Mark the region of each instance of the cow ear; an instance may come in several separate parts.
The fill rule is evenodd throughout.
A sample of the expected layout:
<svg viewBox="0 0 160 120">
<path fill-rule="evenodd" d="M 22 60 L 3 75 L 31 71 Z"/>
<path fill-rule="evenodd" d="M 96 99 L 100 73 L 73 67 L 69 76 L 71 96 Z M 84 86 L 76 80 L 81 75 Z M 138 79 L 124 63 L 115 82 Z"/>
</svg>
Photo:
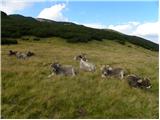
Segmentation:
<svg viewBox="0 0 160 120">
<path fill-rule="evenodd" d="M 142 79 L 140 79 L 136 82 L 141 83 L 142 83 Z"/>
<path fill-rule="evenodd" d="M 54 63 L 52 63 L 51 65 L 50 63 L 50 68 L 52 68 Z M 44 65 L 45 65 L 45 64 L 44 63 Z"/>
</svg>

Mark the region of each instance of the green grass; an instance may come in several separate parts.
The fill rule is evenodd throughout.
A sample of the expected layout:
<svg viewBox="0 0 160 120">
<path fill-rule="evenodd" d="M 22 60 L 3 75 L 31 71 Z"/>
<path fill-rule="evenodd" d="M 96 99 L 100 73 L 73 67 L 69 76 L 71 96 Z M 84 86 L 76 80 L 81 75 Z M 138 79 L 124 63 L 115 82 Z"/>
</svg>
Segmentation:
<svg viewBox="0 0 160 120">
<path fill-rule="evenodd" d="M 158 81 L 158 52 L 150 51 L 140 47 L 137 47 L 128 43 L 125 46 L 111 41 L 104 41 L 102 42 L 94 41 L 87 43 L 69 44 L 59 38 L 48 38 L 40 41 L 23 41 L 19 40 L 17 45 L 2 46 L 2 66 L 1 70 L 2 74 L 2 99 L 1 114 L 2 118 L 159 118 L 158 107 L 158 88 L 159 90 Z M 151 78 L 152 88 L 146 91 L 144 90 L 134 88 L 130 88 L 125 80 L 121 81 L 113 78 L 109 79 L 101 79 L 100 68 L 101 64 L 109 64 L 116 67 L 124 67 L 129 73 L 133 73 Z M 97 70 L 95 73 L 86 73 L 82 71 L 75 77 L 54 76 L 51 78 L 46 78 L 50 73 L 49 65 L 46 64 L 53 62 L 56 58 L 61 64 L 70 64 L 74 66 L 78 69 L 80 64 L 72 58 L 82 52 L 87 54 L 90 61 L 96 64 Z M 29 50 L 35 52 L 37 55 L 25 60 L 20 60 L 13 57 L 9 57 L 7 54 L 10 49 L 12 50 L 25 51 Z"/>
</svg>

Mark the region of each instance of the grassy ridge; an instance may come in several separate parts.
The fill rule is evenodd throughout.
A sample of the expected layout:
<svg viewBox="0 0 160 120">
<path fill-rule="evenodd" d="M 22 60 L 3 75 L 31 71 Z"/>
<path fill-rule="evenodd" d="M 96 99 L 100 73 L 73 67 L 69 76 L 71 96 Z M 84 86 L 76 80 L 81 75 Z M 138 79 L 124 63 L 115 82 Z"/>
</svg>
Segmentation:
<svg viewBox="0 0 160 120">
<path fill-rule="evenodd" d="M 2 118 L 158 118 L 158 53 L 141 48 L 128 43 L 125 45 L 121 45 L 115 42 L 109 41 L 101 41 L 103 42 L 94 41 L 87 43 L 70 44 L 65 42 L 65 40 L 58 38 L 50 38 L 40 41 L 25 42 L 20 40 L 18 45 L 2 46 L 2 114 Z M 147 76 L 151 78 L 152 88 L 148 91 L 133 88 L 131 89 L 126 82 L 111 78 L 107 80 L 100 77 L 101 76 L 99 68 L 101 64 L 110 64 L 114 66 L 123 67 L 131 73 L 135 73 L 143 76 Z M 80 71 L 78 76 L 74 77 L 68 77 L 54 76 L 51 78 L 46 78 L 50 73 L 49 67 L 47 64 L 57 59 L 64 64 L 70 64 L 74 66 L 78 69 L 79 65 L 76 61 L 73 60 L 73 57 L 82 52 L 88 53 L 89 60 L 96 64 L 98 70 L 93 74 Z M 9 49 L 23 51 L 31 50 L 37 55 L 27 60 L 18 60 L 14 57 L 9 57 L 7 54 Z"/>
<path fill-rule="evenodd" d="M 77 43 L 82 42 L 86 43 L 93 40 L 101 41 L 105 39 L 105 40 L 109 40 L 117 42 L 121 44 L 125 44 L 127 42 L 131 43 L 138 46 L 154 51 L 158 51 L 159 49 L 159 45 L 150 41 L 147 40 L 139 37 L 126 35 L 110 29 L 95 29 L 80 25 L 68 22 L 58 22 L 44 19 L 40 21 L 31 17 L 27 17 L 20 15 L 7 15 L 3 12 L 1 12 L 2 21 L 1 19 L 2 24 L 1 29 L 2 27 L 2 38 L 20 38 L 20 37 L 30 35 L 38 37 L 42 37 L 46 38 L 55 36 L 58 37 L 64 38 L 67 42 L 73 43 Z"/>
</svg>

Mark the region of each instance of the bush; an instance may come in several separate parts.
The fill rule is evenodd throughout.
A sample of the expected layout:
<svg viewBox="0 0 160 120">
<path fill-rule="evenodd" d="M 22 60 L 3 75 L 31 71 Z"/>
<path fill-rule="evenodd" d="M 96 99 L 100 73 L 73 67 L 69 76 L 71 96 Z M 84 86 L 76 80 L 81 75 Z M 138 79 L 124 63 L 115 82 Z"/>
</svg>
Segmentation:
<svg viewBox="0 0 160 120">
<path fill-rule="evenodd" d="M 1 45 L 7 45 L 14 44 L 18 44 L 18 41 L 14 39 L 12 39 L 2 38 L 1 41 Z"/>
<path fill-rule="evenodd" d="M 130 45 L 126 46 L 132 48 L 132 46 Z"/>
<path fill-rule="evenodd" d="M 124 40 L 116 40 L 119 44 L 124 45 L 126 44 Z"/>
<path fill-rule="evenodd" d="M 33 40 L 38 41 L 41 39 L 37 37 L 34 37 Z"/>
<path fill-rule="evenodd" d="M 25 37 L 23 38 L 21 39 L 23 40 L 28 40 L 30 39 Z"/>
</svg>

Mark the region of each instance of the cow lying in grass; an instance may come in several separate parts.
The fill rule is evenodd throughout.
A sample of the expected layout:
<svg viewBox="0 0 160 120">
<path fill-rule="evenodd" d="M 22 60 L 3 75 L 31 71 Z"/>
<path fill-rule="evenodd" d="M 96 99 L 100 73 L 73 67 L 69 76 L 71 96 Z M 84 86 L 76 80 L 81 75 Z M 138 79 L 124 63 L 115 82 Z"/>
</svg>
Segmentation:
<svg viewBox="0 0 160 120">
<path fill-rule="evenodd" d="M 35 55 L 34 53 L 29 51 L 26 53 L 15 51 L 10 50 L 8 55 L 11 56 L 15 56 L 19 59 L 27 59 L 27 58 L 32 56 Z"/>
<path fill-rule="evenodd" d="M 85 71 L 94 72 L 96 69 L 95 65 L 87 61 L 89 60 L 86 59 L 86 55 L 85 54 L 81 54 L 81 55 L 76 56 L 75 55 L 74 60 L 79 60 L 80 62 L 80 69 Z"/>
<path fill-rule="evenodd" d="M 112 68 L 111 66 L 107 65 L 103 65 L 101 68 L 101 74 L 102 72 L 101 76 L 104 78 L 105 77 L 115 77 L 121 79 L 125 78 L 124 77 L 124 70 L 121 68 Z"/>
<path fill-rule="evenodd" d="M 28 57 L 26 53 L 21 52 L 17 52 L 16 57 L 19 59 L 27 59 L 27 57 Z"/>
<path fill-rule="evenodd" d="M 50 68 L 51 66 L 51 70 L 52 74 L 47 77 L 50 77 L 54 75 L 54 74 L 58 75 L 71 76 L 75 76 L 77 73 L 75 69 L 73 69 L 75 68 L 70 65 L 62 65 L 57 62 L 52 64 L 51 64 Z"/>
<path fill-rule="evenodd" d="M 146 78 L 143 78 L 136 75 L 128 75 L 127 78 L 128 83 L 131 87 L 142 88 L 148 89 L 152 87 L 151 86 L 150 79 Z"/>
</svg>

